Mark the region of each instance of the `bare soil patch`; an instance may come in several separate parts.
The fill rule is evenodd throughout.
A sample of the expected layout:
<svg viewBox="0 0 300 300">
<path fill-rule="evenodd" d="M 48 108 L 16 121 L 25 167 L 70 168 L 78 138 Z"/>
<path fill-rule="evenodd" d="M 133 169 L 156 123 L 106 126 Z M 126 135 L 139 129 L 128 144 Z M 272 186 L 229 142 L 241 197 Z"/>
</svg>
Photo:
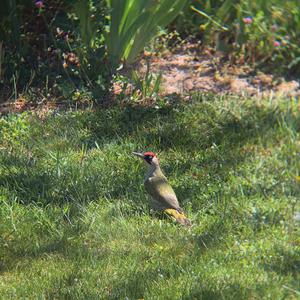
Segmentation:
<svg viewBox="0 0 300 300">
<path fill-rule="evenodd" d="M 172 95 L 172 94 L 183 95 L 193 92 L 223 94 L 229 94 L 254 97 L 258 98 L 283 96 L 284 97 L 300 97 L 300 80 L 295 80 L 287 81 L 269 74 L 254 71 L 250 66 L 242 65 L 232 64 L 220 54 L 216 53 L 212 53 L 208 50 L 199 53 L 196 45 L 187 45 L 174 53 L 170 52 L 157 56 L 147 53 L 143 56 L 135 66 L 141 75 L 146 73 L 147 60 L 150 64 L 150 71 L 157 74 L 162 73 L 161 96 Z M 21 112 L 27 110 L 32 110 L 42 114 L 54 109 L 63 109 L 69 105 L 60 100 L 59 102 L 54 100 L 44 102 L 40 104 L 28 102 L 21 95 L 17 100 L 11 101 L 0 100 L 0 115 L 11 112 Z M 119 94 L 122 89 L 118 82 L 114 86 L 114 94 Z M 132 93 L 132 87 L 128 86 L 128 93 Z M 129 74 L 130 68 L 122 72 Z"/>
<path fill-rule="evenodd" d="M 273 75 L 260 72 L 255 72 L 251 67 L 243 65 L 233 65 L 220 54 L 212 54 L 207 50 L 202 54 L 197 53 L 197 51 L 193 51 L 193 47 L 191 44 L 190 48 L 185 48 L 175 53 L 168 53 L 160 57 L 144 57 L 139 63 L 139 69 L 142 74 L 146 69 L 146 59 L 150 60 L 151 71 L 155 73 L 162 73 L 163 77 L 162 88 L 162 94 L 166 95 L 175 93 L 180 94 L 188 93 L 193 91 L 208 92 L 219 94 L 233 94 L 237 95 L 261 97 L 276 96 L 291 96 L 300 97 L 300 86 L 299 81 L 294 80 L 290 81 L 286 81 L 282 78 L 274 77 Z"/>
</svg>

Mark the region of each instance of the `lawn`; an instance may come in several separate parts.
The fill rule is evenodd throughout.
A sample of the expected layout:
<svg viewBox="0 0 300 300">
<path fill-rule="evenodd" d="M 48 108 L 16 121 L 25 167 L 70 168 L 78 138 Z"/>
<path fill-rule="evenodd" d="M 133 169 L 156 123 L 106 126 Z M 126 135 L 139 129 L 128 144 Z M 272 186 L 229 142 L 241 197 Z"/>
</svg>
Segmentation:
<svg viewBox="0 0 300 300">
<path fill-rule="evenodd" d="M 99 110 L 53 111 L 40 117 L 28 112 L 17 115 L 12 114 L 0 119 L 0 291 L 1 299 L 246 299 L 300 299 L 300 253 L 299 222 L 295 216 L 300 210 L 299 198 L 300 184 L 297 180 L 300 170 L 299 150 L 300 144 L 300 102 L 292 99 L 242 99 L 232 96 L 199 95 L 187 103 L 162 103 L 156 107 L 148 107 L 128 105 Z M 149 213 L 147 196 L 143 188 L 144 164 L 130 153 L 134 151 L 152 150 L 158 153 L 162 167 L 174 188 L 182 206 L 194 225 L 190 228 L 184 228 L 164 219 L 153 218 Z"/>
</svg>

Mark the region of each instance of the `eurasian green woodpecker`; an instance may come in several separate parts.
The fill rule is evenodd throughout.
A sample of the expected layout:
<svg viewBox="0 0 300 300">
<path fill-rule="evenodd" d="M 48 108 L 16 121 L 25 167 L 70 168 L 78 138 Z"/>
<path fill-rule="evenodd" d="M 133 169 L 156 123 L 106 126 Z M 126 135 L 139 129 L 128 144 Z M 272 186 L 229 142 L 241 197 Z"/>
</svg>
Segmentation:
<svg viewBox="0 0 300 300">
<path fill-rule="evenodd" d="M 153 210 L 163 212 L 170 216 L 174 219 L 179 223 L 186 226 L 190 226 L 191 222 L 188 220 L 179 204 L 178 200 L 174 191 L 167 179 L 162 172 L 159 163 L 159 161 L 156 154 L 152 152 L 147 152 L 143 153 L 133 152 L 133 154 L 141 158 L 145 163 L 148 169 L 145 177 L 144 184 L 146 190 L 150 196 L 150 205 Z"/>
</svg>

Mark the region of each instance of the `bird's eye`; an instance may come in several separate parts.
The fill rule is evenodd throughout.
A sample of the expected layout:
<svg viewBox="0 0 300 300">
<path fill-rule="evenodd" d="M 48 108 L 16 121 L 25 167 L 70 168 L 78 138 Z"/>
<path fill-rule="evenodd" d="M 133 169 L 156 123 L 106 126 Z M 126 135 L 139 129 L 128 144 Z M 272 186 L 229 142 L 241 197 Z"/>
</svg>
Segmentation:
<svg viewBox="0 0 300 300">
<path fill-rule="evenodd" d="M 144 158 L 150 165 L 151 163 L 151 162 L 153 158 L 154 157 L 150 155 L 146 155 Z"/>
</svg>

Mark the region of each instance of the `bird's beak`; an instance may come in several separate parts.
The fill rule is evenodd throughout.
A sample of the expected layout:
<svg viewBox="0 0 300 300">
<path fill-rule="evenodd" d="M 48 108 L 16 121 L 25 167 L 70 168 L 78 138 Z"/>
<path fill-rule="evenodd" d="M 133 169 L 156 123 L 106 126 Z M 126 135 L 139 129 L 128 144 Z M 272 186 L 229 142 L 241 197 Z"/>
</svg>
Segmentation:
<svg viewBox="0 0 300 300">
<path fill-rule="evenodd" d="M 141 158 L 144 158 L 144 155 L 142 153 L 136 152 L 132 152 L 132 154 Z"/>
</svg>

